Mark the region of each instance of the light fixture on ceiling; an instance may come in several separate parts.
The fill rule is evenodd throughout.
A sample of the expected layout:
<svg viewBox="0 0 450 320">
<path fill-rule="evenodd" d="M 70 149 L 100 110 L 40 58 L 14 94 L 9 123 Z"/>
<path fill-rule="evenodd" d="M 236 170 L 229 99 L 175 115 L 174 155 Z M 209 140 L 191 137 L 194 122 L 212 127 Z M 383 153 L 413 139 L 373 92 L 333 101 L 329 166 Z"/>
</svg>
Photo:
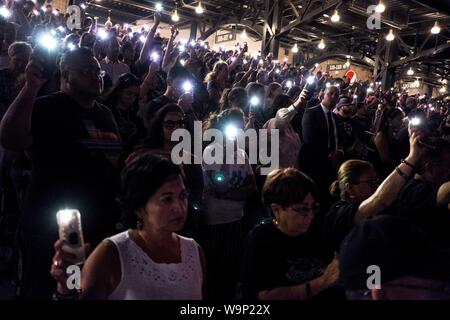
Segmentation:
<svg viewBox="0 0 450 320">
<path fill-rule="evenodd" d="M 386 40 L 389 41 L 393 41 L 395 38 L 395 36 L 392 29 L 391 28 L 389 32 L 386 36 Z"/>
<path fill-rule="evenodd" d="M 382 1 L 383 0 L 380 0 L 379 4 L 375 7 L 375 11 L 378 13 L 382 13 L 384 12 L 386 8 Z"/>
<path fill-rule="evenodd" d="M 434 34 L 439 34 L 441 30 L 441 28 L 439 26 L 437 20 L 434 25 L 431 29 L 431 33 Z"/>
<path fill-rule="evenodd" d="M 245 29 L 244 29 L 240 36 L 242 38 L 240 39 L 247 40 L 248 38 L 248 36 Z"/>
<path fill-rule="evenodd" d="M 336 9 L 334 13 L 331 17 L 331 21 L 335 23 L 339 22 L 340 20 L 340 16 L 337 9 Z"/>
<path fill-rule="evenodd" d="M 203 14 L 204 10 L 202 6 L 201 5 L 201 0 L 198 5 L 195 9 L 195 12 L 198 14 Z"/>
<path fill-rule="evenodd" d="M 179 16 L 177 12 L 177 9 L 175 9 L 171 17 L 172 21 L 174 22 L 178 22 L 180 20 Z"/>
<path fill-rule="evenodd" d="M 322 38 L 318 45 L 318 48 L 322 50 L 326 47 L 325 44 L 324 39 Z"/>
</svg>

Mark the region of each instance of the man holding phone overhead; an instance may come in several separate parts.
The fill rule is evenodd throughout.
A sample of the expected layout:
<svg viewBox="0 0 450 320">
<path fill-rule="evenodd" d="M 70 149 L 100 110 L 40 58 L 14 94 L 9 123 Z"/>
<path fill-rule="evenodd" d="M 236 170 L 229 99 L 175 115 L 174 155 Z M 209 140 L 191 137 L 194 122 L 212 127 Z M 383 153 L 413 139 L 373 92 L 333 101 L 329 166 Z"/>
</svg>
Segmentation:
<svg viewBox="0 0 450 320">
<path fill-rule="evenodd" d="M 38 99 L 37 94 L 45 82 L 44 62 L 43 51 L 34 51 L 26 72 L 26 84 L 9 108 L 0 125 L 0 141 L 5 148 L 15 150 L 26 150 L 32 162 L 32 172 L 28 195 L 25 201 L 21 227 L 21 247 L 23 259 L 23 272 L 20 284 L 20 295 L 24 298 L 46 299 L 52 296 L 53 284 L 48 274 L 47 260 L 52 258 L 53 243 L 57 233 L 55 218 L 56 212 L 62 209 L 75 208 L 80 211 L 86 241 L 96 245 L 105 237 L 113 233 L 119 210 L 115 198 L 118 191 L 118 171 L 116 163 L 121 151 L 121 143 L 117 127 L 110 110 L 95 101 L 102 91 L 103 84 L 102 75 L 99 64 L 89 49 L 79 48 L 64 54 L 59 67 L 61 74 L 61 91 Z"/>
</svg>

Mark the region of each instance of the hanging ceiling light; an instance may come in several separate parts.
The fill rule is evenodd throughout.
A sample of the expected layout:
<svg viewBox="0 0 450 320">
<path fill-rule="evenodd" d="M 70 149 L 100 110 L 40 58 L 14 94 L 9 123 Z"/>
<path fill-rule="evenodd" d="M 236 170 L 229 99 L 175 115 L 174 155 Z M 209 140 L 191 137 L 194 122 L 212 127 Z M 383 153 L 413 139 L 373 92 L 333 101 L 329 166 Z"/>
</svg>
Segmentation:
<svg viewBox="0 0 450 320">
<path fill-rule="evenodd" d="M 407 72 L 407 75 L 412 76 L 414 73 L 413 68 L 412 70 L 411 66 Z"/>
<path fill-rule="evenodd" d="M 382 1 L 383 0 L 380 0 L 379 4 L 376 6 L 375 11 L 378 13 L 382 13 L 384 12 L 386 8 Z"/>
<path fill-rule="evenodd" d="M 161 2 L 157 2 L 159 3 L 156 3 L 155 7 L 156 11 L 161 12 L 163 11 L 163 6 Z"/>
<path fill-rule="evenodd" d="M 201 5 L 201 0 L 198 5 L 195 9 L 195 12 L 198 14 L 203 14 L 204 10 Z"/>
<path fill-rule="evenodd" d="M 331 17 L 331 21 L 336 23 L 340 21 L 340 16 L 337 9 L 336 9 L 334 13 Z"/>
<path fill-rule="evenodd" d="M 177 12 L 177 9 L 175 9 L 171 17 L 172 21 L 174 22 L 178 22 L 180 19 Z"/>
<path fill-rule="evenodd" d="M 240 39 L 247 40 L 248 38 L 248 37 L 245 29 L 244 29 L 240 36 L 242 38 Z"/>
<path fill-rule="evenodd" d="M 293 54 L 294 53 L 298 53 L 299 50 L 297 44 L 296 42 L 292 49 Z"/>
<path fill-rule="evenodd" d="M 431 30 L 431 33 L 434 34 L 439 34 L 441 30 L 441 28 L 439 26 L 437 20 Z"/>
<path fill-rule="evenodd" d="M 323 39 L 324 38 L 322 38 L 318 45 L 318 48 L 322 50 L 323 49 L 325 48 L 325 43 Z"/>
<path fill-rule="evenodd" d="M 393 41 L 395 38 L 395 36 L 392 29 L 390 29 L 390 30 L 387 36 L 386 35 L 386 40 L 389 41 Z"/>
</svg>

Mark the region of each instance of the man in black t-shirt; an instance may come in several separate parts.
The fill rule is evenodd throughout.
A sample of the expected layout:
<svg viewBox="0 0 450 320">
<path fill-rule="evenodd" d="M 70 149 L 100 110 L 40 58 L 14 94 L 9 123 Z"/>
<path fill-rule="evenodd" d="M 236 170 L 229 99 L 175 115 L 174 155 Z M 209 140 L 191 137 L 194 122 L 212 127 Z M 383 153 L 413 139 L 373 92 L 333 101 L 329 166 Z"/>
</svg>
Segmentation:
<svg viewBox="0 0 450 320">
<path fill-rule="evenodd" d="M 450 142 L 439 138 L 431 138 L 426 140 L 427 150 L 421 160 L 417 169 L 418 173 L 404 188 L 400 194 L 393 208 L 399 215 L 407 218 L 414 222 L 426 232 L 431 239 L 435 241 L 438 246 L 450 248 L 450 213 L 449 209 L 450 197 Z"/>
<path fill-rule="evenodd" d="M 32 163 L 32 176 L 21 225 L 22 240 L 23 274 L 20 285 L 22 298 L 45 299 L 50 297 L 54 285 L 49 276 L 48 265 L 53 255 L 53 244 L 57 238 L 56 212 L 61 209 L 69 208 L 78 209 L 81 213 L 82 226 L 85 240 L 95 246 L 104 238 L 114 233 L 119 211 L 115 198 L 118 192 L 119 173 L 116 166 L 121 147 L 118 129 L 111 112 L 108 108 L 95 102 L 102 90 L 103 83 L 99 64 L 89 49 L 81 48 L 66 53 L 61 60 L 61 91 L 36 100 L 37 93 L 46 80 L 43 77 L 42 57 L 35 53 L 27 68 L 27 78 L 25 86 L 5 115 L 0 126 L 1 142 L 5 148 L 16 150 L 27 150 Z"/>
</svg>

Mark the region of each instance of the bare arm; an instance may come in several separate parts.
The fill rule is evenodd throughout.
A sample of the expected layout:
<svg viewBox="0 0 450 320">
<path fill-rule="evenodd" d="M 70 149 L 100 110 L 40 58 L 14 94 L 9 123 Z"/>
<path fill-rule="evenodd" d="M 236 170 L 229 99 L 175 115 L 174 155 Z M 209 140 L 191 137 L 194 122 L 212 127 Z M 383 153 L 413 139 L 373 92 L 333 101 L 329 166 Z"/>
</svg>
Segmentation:
<svg viewBox="0 0 450 320">
<path fill-rule="evenodd" d="M 82 292 L 79 299 L 88 300 L 106 300 L 111 293 L 112 293 L 119 283 L 121 278 L 121 268 L 119 255 L 115 244 L 108 240 L 105 240 L 97 246 L 97 247 L 87 260 L 83 268 L 81 280 L 81 284 Z"/>
<path fill-rule="evenodd" d="M 171 36 L 169 39 L 162 63 L 162 69 L 166 72 L 167 72 L 172 68 L 175 63 L 175 61 L 173 61 L 174 52 L 172 52 L 174 48 L 173 45 L 175 39 L 179 32 L 178 29 L 176 29 L 172 28 L 171 33 L 172 31 Z"/>
<path fill-rule="evenodd" d="M 375 136 L 374 141 L 375 145 L 378 153 L 383 163 L 388 164 L 392 162 L 390 155 L 388 143 L 386 139 L 382 134 L 379 133 Z"/>
<path fill-rule="evenodd" d="M 377 189 L 373 195 L 361 203 L 356 213 L 354 220 L 355 223 L 359 223 L 369 216 L 375 215 L 392 204 L 404 186 L 406 181 L 401 175 L 394 170 L 383 182 Z M 422 138 L 420 134 L 415 132 L 411 132 L 410 139 L 410 153 L 405 161 L 415 166 L 423 153 L 424 149 L 418 141 Z M 409 176 L 413 173 L 413 168 L 402 162 L 398 167 L 403 173 Z"/>
<path fill-rule="evenodd" d="M 151 47 L 153 42 L 154 36 L 159 25 L 161 18 L 161 17 L 160 13 L 156 11 L 154 14 L 154 24 L 151 29 L 147 36 L 144 44 L 140 53 L 139 59 L 139 63 L 144 64 L 147 60 L 149 58 L 150 50 Z"/>
<path fill-rule="evenodd" d="M 31 122 L 34 103 L 40 89 L 46 80 L 41 77 L 43 69 L 38 57 L 34 55 L 27 67 L 26 76 L 27 79 L 25 85 L 8 109 L 3 118 L 0 124 L 0 142 L 6 149 L 17 150 L 23 150 L 29 148 L 33 142 L 33 138 L 31 132 Z"/>
<path fill-rule="evenodd" d="M 437 206 L 441 207 L 442 206 L 448 206 L 450 210 L 450 182 L 445 182 L 447 183 L 442 184 L 439 189 L 437 194 L 437 198 L 436 200 Z"/>
<path fill-rule="evenodd" d="M 253 59 L 252 61 L 248 63 L 252 63 L 251 64 L 248 70 L 244 75 L 240 81 L 234 84 L 236 85 L 233 86 L 244 87 L 246 86 L 249 79 L 254 71 L 256 71 L 256 64 L 255 66 Z"/>
<path fill-rule="evenodd" d="M 308 299 L 307 284 L 298 285 L 287 287 L 281 287 L 275 288 L 271 290 L 260 291 L 258 294 L 258 299 L 263 300 L 304 300 Z M 311 297 L 332 286 L 336 283 L 339 277 L 339 265 L 337 257 L 327 266 L 327 267 L 323 275 L 309 282 L 310 284 L 310 297 Z"/>
</svg>

